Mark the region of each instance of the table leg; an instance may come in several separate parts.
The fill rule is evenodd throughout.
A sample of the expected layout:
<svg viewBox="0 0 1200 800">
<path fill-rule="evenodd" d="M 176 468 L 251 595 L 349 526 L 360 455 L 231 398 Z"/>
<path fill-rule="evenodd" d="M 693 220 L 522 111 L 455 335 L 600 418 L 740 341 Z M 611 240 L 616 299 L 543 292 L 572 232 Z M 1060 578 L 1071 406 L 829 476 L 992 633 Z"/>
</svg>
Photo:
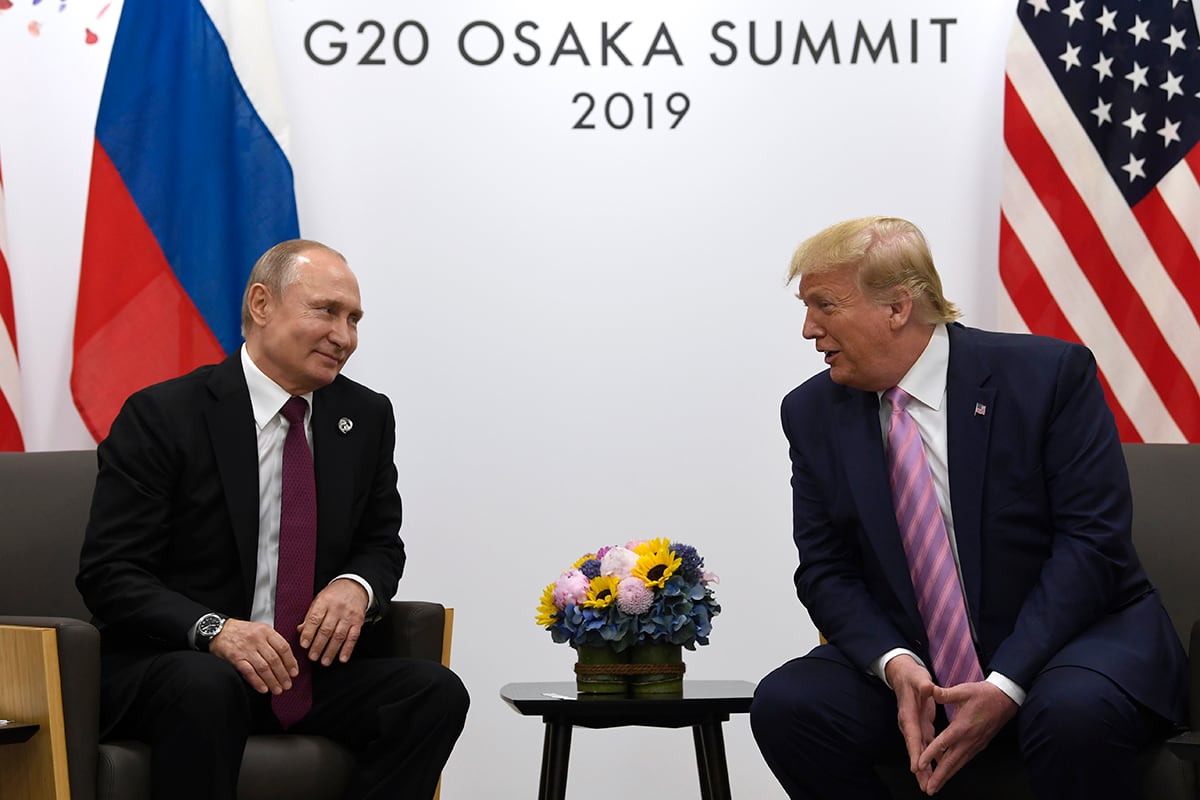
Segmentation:
<svg viewBox="0 0 1200 800">
<path fill-rule="evenodd" d="M 712 800 L 712 791 L 710 785 L 709 773 L 700 726 L 696 725 L 692 729 L 698 769 L 701 796 L 701 800 Z"/>
<path fill-rule="evenodd" d="M 701 776 L 702 797 L 706 800 L 731 800 L 731 793 L 721 726 L 721 721 L 711 720 L 694 726 L 694 735 L 697 745 L 697 758 Z"/>
<path fill-rule="evenodd" d="M 570 748 L 573 725 L 569 723 L 547 719 L 542 762 L 542 767 L 539 790 L 539 800 L 565 800 Z"/>
</svg>

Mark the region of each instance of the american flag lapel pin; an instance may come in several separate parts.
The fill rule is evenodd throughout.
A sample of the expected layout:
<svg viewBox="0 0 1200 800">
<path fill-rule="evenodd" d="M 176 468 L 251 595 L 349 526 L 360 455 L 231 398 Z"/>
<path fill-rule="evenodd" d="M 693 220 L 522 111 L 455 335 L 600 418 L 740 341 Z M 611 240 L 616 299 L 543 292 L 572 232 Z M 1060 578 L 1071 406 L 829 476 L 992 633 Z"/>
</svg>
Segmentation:
<svg viewBox="0 0 1200 800">
<path fill-rule="evenodd" d="M 974 411 L 975 416 L 986 416 L 987 408 L 985 404 L 976 402 L 975 406 Z"/>
</svg>

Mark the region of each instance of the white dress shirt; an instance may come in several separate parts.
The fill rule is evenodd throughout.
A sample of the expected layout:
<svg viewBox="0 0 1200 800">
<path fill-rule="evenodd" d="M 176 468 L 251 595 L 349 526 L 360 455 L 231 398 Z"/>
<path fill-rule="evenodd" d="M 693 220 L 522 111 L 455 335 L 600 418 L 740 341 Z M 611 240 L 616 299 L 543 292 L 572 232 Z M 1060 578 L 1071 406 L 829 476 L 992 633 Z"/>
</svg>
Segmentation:
<svg viewBox="0 0 1200 800">
<path fill-rule="evenodd" d="M 905 407 L 922 437 L 926 459 L 932 475 L 935 491 L 945 524 L 961 588 L 962 578 L 950 499 L 946 400 L 947 374 L 949 363 L 949 335 L 944 324 L 937 324 L 924 352 L 897 385 L 912 398 Z M 1023 702 L 1026 692 L 1004 675 L 993 671 L 985 679 L 998 687 L 1019 705 Z M 885 653 L 872 664 L 872 671 L 883 680 L 885 664 L 898 654 L 907 654 L 921 660 L 908 649 L 898 648 Z M 880 392 L 879 417 L 885 447 L 892 408 Z M 969 622 L 975 635 L 969 607 L 967 607 Z"/>
</svg>

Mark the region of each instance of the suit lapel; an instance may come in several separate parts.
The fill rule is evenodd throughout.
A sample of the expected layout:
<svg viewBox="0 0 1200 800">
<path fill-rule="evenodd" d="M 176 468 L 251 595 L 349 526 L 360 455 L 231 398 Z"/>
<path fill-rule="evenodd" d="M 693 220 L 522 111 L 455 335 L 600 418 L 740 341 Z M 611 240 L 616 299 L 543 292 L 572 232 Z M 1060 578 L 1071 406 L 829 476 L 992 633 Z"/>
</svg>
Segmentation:
<svg viewBox="0 0 1200 800">
<path fill-rule="evenodd" d="M 995 389 L 986 386 L 991 369 L 981 358 L 970 336 L 970 331 L 957 323 L 948 326 L 950 337 L 950 349 L 947 388 L 948 469 L 951 476 L 950 487 L 957 550 L 970 614 L 977 619 L 980 600 L 982 502 L 991 424 L 994 415 Z"/>
<path fill-rule="evenodd" d="M 920 618 L 905 555 L 893 509 L 878 409 L 878 397 L 873 393 L 846 389 L 847 397 L 838 407 L 839 423 L 835 427 L 839 439 L 840 451 L 844 454 L 848 481 L 863 528 L 894 594 L 908 615 L 920 625 Z"/>
<path fill-rule="evenodd" d="M 334 562 L 333 553 L 339 549 L 338 541 L 347 534 L 353 493 L 354 469 L 357 462 L 356 454 L 363 432 L 354 427 L 355 410 L 347 405 L 346 393 L 341 390 L 340 377 L 332 384 L 316 391 L 313 397 L 312 428 L 315 476 L 318 500 L 318 539 L 317 566 L 319 583 L 321 565 Z"/>
<path fill-rule="evenodd" d="M 259 494 L 257 460 L 257 435 L 247 387 L 240 360 L 240 352 L 236 352 L 213 370 L 208 386 L 215 402 L 205 410 L 211 442 L 231 521 L 238 552 L 245 598 L 253 598 L 256 566 L 259 518 Z"/>
</svg>

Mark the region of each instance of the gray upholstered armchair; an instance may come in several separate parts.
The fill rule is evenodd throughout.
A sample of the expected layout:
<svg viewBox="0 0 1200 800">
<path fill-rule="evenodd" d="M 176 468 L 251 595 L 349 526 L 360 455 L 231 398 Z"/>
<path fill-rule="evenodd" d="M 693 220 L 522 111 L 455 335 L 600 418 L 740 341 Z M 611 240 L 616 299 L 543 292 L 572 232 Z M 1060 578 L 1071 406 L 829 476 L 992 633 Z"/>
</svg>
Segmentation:
<svg viewBox="0 0 1200 800">
<path fill-rule="evenodd" d="M 1200 738 L 1194 730 L 1200 726 L 1200 525 L 1200 445 L 1126 444 L 1124 448 L 1134 500 L 1133 538 L 1144 567 L 1161 594 L 1164 605 L 1189 652 L 1191 671 L 1191 717 L 1193 730 L 1170 743 L 1155 744 L 1140 755 L 1143 767 L 1143 799 L 1148 800 L 1196 800 L 1200 795 L 1197 761 L 1200 757 Z M 987 750 L 937 794 L 946 800 L 1022 800 L 1033 797 L 1023 768 L 1015 753 Z M 877 768 L 895 798 L 924 798 L 906 766 L 889 766 Z"/>
<path fill-rule="evenodd" d="M 41 729 L 27 742 L 0 747 L 0 771 L 25 783 L 28 797 L 135 800 L 149 797 L 149 750 L 143 743 L 127 741 L 98 742 L 99 634 L 73 584 L 97 468 L 95 451 L 37 453 L 0 453 L 0 714 L 0 718 L 39 723 Z M 251 736 L 244 756 L 238 796 L 245 799 L 274 797 L 339 798 L 353 764 L 350 754 L 329 740 L 318 736 Z M 449 663 L 453 611 L 431 602 L 394 601 L 384 620 L 392 652 Z"/>
</svg>

